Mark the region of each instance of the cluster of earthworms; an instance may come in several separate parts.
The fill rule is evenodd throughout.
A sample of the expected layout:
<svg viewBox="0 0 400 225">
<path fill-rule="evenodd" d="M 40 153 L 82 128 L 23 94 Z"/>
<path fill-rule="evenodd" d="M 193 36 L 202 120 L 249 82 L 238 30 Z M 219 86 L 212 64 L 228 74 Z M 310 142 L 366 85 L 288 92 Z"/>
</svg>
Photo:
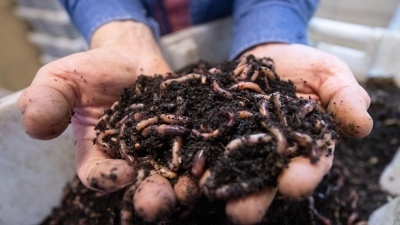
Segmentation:
<svg viewBox="0 0 400 225">
<path fill-rule="evenodd" d="M 157 173 L 172 181 L 183 174 L 190 174 L 191 179 L 198 181 L 208 169 L 211 173 L 201 190 L 210 198 L 227 199 L 256 191 L 267 185 L 275 185 L 257 177 L 220 182 L 218 179 L 230 172 L 216 168 L 217 163 L 235 160 L 239 154 L 246 158 L 240 151 L 267 146 L 268 151 L 263 157 L 273 153 L 284 160 L 299 155 L 308 155 L 313 163 L 322 155 L 330 154 L 329 147 L 330 141 L 336 137 L 335 124 L 330 114 L 326 113 L 322 107 L 311 99 L 300 99 L 295 96 L 295 88 L 291 82 L 282 81 L 275 72 L 273 61 L 268 58 L 257 59 L 251 55 L 223 66 L 210 68 L 202 67 L 181 75 L 171 74 L 165 80 L 160 77 L 140 77 L 135 86 L 125 90 L 120 99 L 103 116 L 96 127 L 98 135 L 94 142 L 98 148 L 116 158 L 123 158 L 138 171 L 137 180 L 132 188 L 131 193 L 147 175 Z M 273 174 L 267 179 L 276 179 L 278 174 Z M 280 165 L 277 173 L 285 166 Z M 251 123 L 252 127 L 245 124 Z"/>
</svg>

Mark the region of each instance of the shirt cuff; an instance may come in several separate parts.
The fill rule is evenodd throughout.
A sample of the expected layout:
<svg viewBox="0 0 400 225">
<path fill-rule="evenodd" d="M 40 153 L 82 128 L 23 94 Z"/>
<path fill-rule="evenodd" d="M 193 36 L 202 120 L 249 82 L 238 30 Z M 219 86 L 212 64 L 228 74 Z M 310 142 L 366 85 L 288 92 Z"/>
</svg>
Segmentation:
<svg viewBox="0 0 400 225">
<path fill-rule="evenodd" d="M 89 43 L 91 37 L 95 30 L 104 24 L 112 21 L 123 20 L 132 20 L 143 23 L 149 27 L 153 32 L 154 36 L 158 39 L 160 35 L 158 23 L 153 19 L 147 16 L 147 12 L 141 3 L 137 0 L 60 0 L 69 14 L 73 23 Z"/>
<path fill-rule="evenodd" d="M 307 44 L 307 27 L 309 18 L 306 18 L 299 13 L 292 5 L 285 3 L 270 2 L 251 7 L 253 8 L 246 13 L 240 13 L 234 15 L 233 40 L 230 56 L 230 60 L 233 60 L 246 50 L 259 44 L 275 42 L 286 43 L 296 43 Z"/>
</svg>

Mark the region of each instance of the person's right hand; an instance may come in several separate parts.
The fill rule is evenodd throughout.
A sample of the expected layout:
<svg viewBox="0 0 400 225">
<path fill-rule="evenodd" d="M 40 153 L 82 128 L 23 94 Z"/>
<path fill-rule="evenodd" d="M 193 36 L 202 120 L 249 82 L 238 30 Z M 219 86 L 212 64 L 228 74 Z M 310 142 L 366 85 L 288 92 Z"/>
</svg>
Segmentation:
<svg viewBox="0 0 400 225">
<path fill-rule="evenodd" d="M 109 108 L 118 99 L 123 88 L 132 87 L 138 75 L 144 74 L 148 75 L 165 74 L 171 70 L 162 57 L 158 47 L 149 28 L 142 24 L 132 21 L 110 22 L 100 27 L 93 35 L 91 41 L 91 50 L 85 52 L 74 54 L 50 63 L 42 67 L 38 72 L 31 85 L 23 92 L 18 101 L 19 108 L 23 113 L 23 125 L 27 134 L 34 138 L 45 140 L 52 139 L 60 135 L 67 127 L 71 120 L 76 146 L 76 169 L 79 177 L 85 186 L 98 191 L 111 192 L 124 188 L 135 180 L 136 173 L 126 161 L 121 159 L 112 159 L 110 155 L 100 150 L 92 141 L 96 136 L 94 127 L 100 117 L 104 114 L 104 110 Z M 148 202 L 157 197 L 149 196 Z"/>
</svg>

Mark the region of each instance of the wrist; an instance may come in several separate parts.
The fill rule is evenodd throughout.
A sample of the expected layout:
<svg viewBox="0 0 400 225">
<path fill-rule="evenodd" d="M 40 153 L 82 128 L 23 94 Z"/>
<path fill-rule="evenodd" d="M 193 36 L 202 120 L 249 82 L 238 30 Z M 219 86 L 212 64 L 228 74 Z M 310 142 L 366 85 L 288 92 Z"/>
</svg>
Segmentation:
<svg viewBox="0 0 400 225">
<path fill-rule="evenodd" d="M 151 30 L 151 29 L 142 23 L 130 20 L 125 21 L 115 21 L 107 23 L 98 28 L 93 34 L 90 40 L 90 45 L 92 49 L 97 48 L 111 47 L 115 47 L 132 48 L 136 50 L 143 48 L 147 51 L 160 52 L 158 46 Z"/>
<path fill-rule="evenodd" d="M 270 42 L 272 43 L 266 43 L 257 45 L 250 48 L 243 52 L 240 56 L 246 56 L 250 54 L 252 54 L 257 57 L 263 57 L 268 56 L 268 53 L 273 50 L 279 48 L 290 45 L 291 44 L 275 42 Z"/>
</svg>

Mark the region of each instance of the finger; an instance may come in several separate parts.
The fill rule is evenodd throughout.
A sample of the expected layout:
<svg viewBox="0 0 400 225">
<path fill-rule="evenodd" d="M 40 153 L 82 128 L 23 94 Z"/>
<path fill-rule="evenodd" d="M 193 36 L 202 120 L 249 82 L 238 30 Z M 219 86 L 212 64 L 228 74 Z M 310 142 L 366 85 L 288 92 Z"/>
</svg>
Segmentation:
<svg viewBox="0 0 400 225">
<path fill-rule="evenodd" d="M 60 135 L 68 126 L 72 115 L 72 111 L 74 103 L 74 94 L 72 90 L 69 86 L 70 82 L 60 77 L 54 77 L 49 75 L 52 65 L 46 65 L 39 70 L 31 85 L 23 92 L 18 100 L 18 105 L 23 114 L 22 123 L 27 134 L 33 138 L 46 140 L 54 138 Z"/>
<path fill-rule="evenodd" d="M 317 94 L 322 105 L 327 108 L 328 112 L 333 113 L 335 120 L 339 122 L 339 129 L 341 133 L 347 136 L 358 138 L 364 137 L 370 133 L 372 129 L 373 122 L 367 111 L 370 104 L 370 99 L 366 91 L 360 86 L 347 65 L 341 60 L 331 55 L 315 50 L 319 53 L 314 55 L 310 58 L 310 65 L 306 66 L 310 72 L 310 78 L 314 80 L 309 80 L 301 86 L 297 87 L 305 93 L 312 92 Z M 316 59 L 312 57 L 318 57 L 321 59 Z M 306 90 L 312 90 L 311 92 Z"/>
<path fill-rule="evenodd" d="M 186 205 L 190 205 L 195 202 L 198 198 L 200 194 L 200 190 L 199 187 L 192 178 L 192 177 L 186 174 L 179 177 L 175 185 L 174 186 L 174 190 L 177 200 L 182 204 Z"/>
<path fill-rule="evenodd" d="M 266 187 L 260 191 L 244 196 L 244 197 L 228 200 L 225 209 L 226 214 L 229 218 L 234 224 L 254 224 L 259 223 L 262 219 L 273 200 L 277 191 L 277 188 Z M 207 180 L 211 175 L 210 169 L 207 169 L 199 180 L 198 182 L 200 187 L 203 191 L 206 196 L 208 196 L 207 189 L 203 187 Z"/>
<path fill-rule="evenodd" d="M 241 198 L 233 199 L 228 201 L 226 205 L 225 210 L 227 217 L 235 224 L 253 224 L 260 223 L 273 200 L 277 191 L 277 188 L 268 187 L 258 192 L 247 195 Z"/>
<path fill-rule="evenodd" d="M 73 126 L 75 137 L 80 137 L 80 139 L 76 139 L 76 151 L 75 164 L 78 175 L 84 185 L 92 189 L 108 193 L 119 190 L 130 184 L 135 180 L 137 173 L 125 160 L 119 159 L 111 159 L 110 156 L 99 149 L 93 143 L 93 137 L 95 137 L 95 132 L 93 127 L 84 127 L 82 128 Z"/>
<path fill-rule="evenodd" d="M 353 86 L 348 86 L 336 91 L 331 98 L 328 104 L 327 110 L 334 114 L 334 118 L 339 122 L 339 131 L 343 134 L 350 137 L 359 138 L 363 137 L 367 135 L 372 131 L 373 121 L 367 111 L 370 103 L 370 99 L 368 95 L 365 90 L 358 85 Z"/>
<path fill-rule="evenodd" d="M 333 153 L 326 155 L 322 155 L 317 162 L 311 163 L 309 158 L 302 156 L 298 156 L 291 159 L 288 165 L 288 168 L 285 168 L 281 173 L 278 178 L 278 189 L 281 194 L 287 197 L 292 199 L 299 200 L 303 199 L 311 194 L 321 181 L 325 175 L 330 169 L 332 165 L 333 157 Z M 334 149 L 334 145 L 332 142 L 331 148 Z"/>
<path fill-rule="evenodd" d="M 174 211 L 176 206 L 176 197 L 173 189 L 169 181 L 165 178 L 158 174 L 153 174 L 144 179 L 137 189 L 135 193 L 133 198 L 135 211 L 145 222 L 152 222 L 164 220 L 169 218 Z"/>
</svg>

